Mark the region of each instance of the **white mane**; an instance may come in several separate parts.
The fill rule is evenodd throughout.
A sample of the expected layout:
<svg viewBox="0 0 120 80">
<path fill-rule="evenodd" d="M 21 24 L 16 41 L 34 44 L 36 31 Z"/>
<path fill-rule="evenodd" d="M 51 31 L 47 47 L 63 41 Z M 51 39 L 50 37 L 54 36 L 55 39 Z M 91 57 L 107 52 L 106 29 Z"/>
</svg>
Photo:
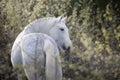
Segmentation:
<svg viewBox="0 0 120 80">
<path fill-rule="evenodd" d="M 54 26 L 54 24 L 58 22 L 58 19 L 54 17 L 50 17 L 48 18 L 43 18 L 37 19 L 26 26 L 24 30 L 29 33 L 35 33 L 33 32 L 38 33 L 40 32 L 43 33 L 49 32 L 47 31 Z"/>
<path fill-rule="evenodd" d="M 57 18 L 54 17 L 49 17 L 45 18 L 41 18 L 37 19 L 31 23 L 35 23 L 39 21 L 42 22 L 40 21 L 52 20 Z"/>
</svg>

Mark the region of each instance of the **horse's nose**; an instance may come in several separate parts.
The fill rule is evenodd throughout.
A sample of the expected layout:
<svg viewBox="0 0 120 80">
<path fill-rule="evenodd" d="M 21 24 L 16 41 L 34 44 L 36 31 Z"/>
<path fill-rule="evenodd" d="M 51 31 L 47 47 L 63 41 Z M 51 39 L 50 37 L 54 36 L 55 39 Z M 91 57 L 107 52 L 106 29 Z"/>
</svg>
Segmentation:
<svg viewBox="0 0 120 80">
<path fill-rule="evenodd" d="M 71 51 L 70 50 L 71 47 L 69 46 L 67 47 L 63 45 L 62 48 L 67 51 Z"/>
</svg>

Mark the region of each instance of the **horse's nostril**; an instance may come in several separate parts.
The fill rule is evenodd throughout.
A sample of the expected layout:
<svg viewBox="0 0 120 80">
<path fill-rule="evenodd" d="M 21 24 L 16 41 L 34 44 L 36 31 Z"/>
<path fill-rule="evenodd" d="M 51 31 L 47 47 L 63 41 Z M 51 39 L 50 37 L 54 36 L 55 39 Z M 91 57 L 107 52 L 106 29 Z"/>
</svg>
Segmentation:
<svg viewBox="0 0 120 80">
<path fill-rule="evenodd" d="M 70 46 L 67 47 L 63 45 L 62 48 L 67 51 L 70 51 Z"/>
<path fill-rule="evenodd" d="M 67 49 L 68 52 L 70 49 L 70 45 Z"/>
</svg>

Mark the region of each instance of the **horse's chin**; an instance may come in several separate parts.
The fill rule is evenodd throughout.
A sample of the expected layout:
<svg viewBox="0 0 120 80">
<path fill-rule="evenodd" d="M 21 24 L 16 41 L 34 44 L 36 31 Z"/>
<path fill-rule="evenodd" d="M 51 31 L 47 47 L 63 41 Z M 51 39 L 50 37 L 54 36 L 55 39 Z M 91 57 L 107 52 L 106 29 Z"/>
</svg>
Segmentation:
<svg viewBox="0 0 120 80">
<path fill-rule="evenodd" d="M 63 55 L 64 55 L 66 51 L 60 47 L 58 47 L 59 49 L 60 54 Z"/>
<path fill-rule="evenodd" d="M 64 57 L 64 60 L 69 60 L 70 56 L 70 51 L 62 49 L 59 49 L 60 53 L 61 56 Z"/>
<path fill-rule="evenodd" d="M 70 51 L 64 49 L 60 47 L 59 48 L 60 55 L 65 56 L 71 53 L 70 52 Z"/>
</svg>

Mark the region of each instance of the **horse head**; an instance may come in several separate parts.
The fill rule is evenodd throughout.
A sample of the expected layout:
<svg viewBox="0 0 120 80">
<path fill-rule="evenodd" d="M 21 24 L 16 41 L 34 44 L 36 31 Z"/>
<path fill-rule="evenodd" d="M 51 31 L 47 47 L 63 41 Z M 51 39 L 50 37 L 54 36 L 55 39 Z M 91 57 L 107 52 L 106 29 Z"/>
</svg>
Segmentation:
<svg viewBox="0 0 120 80">
<path fill-rule="evenodd" d="M 65 23 L 66 19 L 66 17 L 61 16 L 57 18 L 56 19 L 55 23 L 49 31 L 49 35 L 55 40 L 57 44 L 59 49 L 61 50 L 59 51 L 70 51 L 71 49 L 72 44 L 70 39 L 68 29 Z"/>
</svg>

